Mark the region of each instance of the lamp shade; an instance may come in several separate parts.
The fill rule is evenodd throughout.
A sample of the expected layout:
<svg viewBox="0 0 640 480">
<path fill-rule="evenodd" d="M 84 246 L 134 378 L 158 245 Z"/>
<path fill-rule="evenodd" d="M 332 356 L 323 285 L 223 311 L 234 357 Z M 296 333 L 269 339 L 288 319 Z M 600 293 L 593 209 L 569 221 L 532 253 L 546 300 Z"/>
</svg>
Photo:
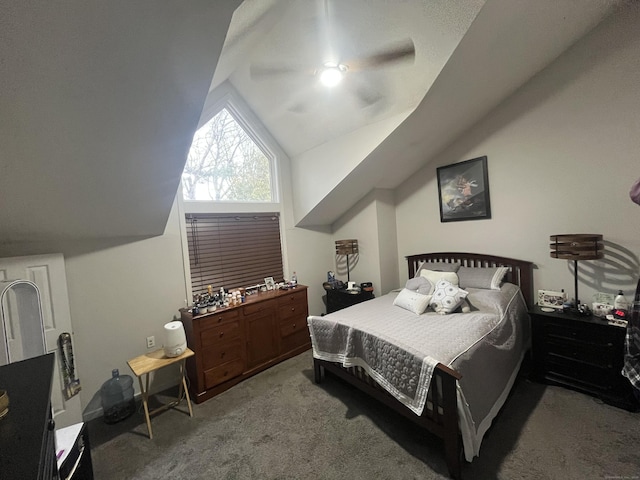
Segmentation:
<svg viewBox="0 0 640 480">
<path fill-rule="evenodd" d="M 604 254 L 604 247 L 602 241 L 603 237 L 599 234 L 561 234 L 561 235 L 550 235 L 550 257 L 560 259 L 573 260 L 574 264 L 574 286 L 575 294 L 573 308 L 579 314 L 589 314 L 588 308 L 584 305 L 580 305 L 580 301 L 578 295 L 578 260 L 593 260 L 603 258 Z"/>
<path fill-rule="evenodd" d="M 335 242 L 336 248 L 336 255 L 349 255 L 358 253 L 358 241 L 355 239 L 349 239 L 345 240 L 338 240 Z"/>
<path fill-rule="evenodd" d="M 553 258 L 571 260 L 593 260 L 603 258 L 604 255 L 603 236 L 599 234 L 563 234 L 559 235 L 550 235 L 551 242 L 550 247 L 551 251 L 549 255 Z"/>
</svg>

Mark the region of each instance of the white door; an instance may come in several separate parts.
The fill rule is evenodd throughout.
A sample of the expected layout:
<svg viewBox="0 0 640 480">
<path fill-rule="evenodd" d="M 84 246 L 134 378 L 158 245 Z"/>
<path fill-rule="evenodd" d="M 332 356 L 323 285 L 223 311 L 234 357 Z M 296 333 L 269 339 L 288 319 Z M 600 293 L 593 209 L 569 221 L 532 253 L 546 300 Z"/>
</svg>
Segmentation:
<svg viewBox="0 0 640 480">
<path fill-rule="evenodd" d="M 57 429 L 62 428 L 82 421 L 82 410 L 79 395 L 74 396 L 67 400 L 64 394 L 64 385 L 62 371 L 62 361 L 58 346 L 58 338 L 61 333 L 69 332 L 73 339 L 64 260 L 62 253 L 19 257 L 0 258 L 0 280 L 29 280 L 36 284 L 40 292 L 46 347 L 47 353 L 55 352 L 56 360 L 56 367 L 54 371 L 51 400 Z M 80 378 L 78 371 L 77 362 L 75 362 L 76 378 Z"/>
</svg>

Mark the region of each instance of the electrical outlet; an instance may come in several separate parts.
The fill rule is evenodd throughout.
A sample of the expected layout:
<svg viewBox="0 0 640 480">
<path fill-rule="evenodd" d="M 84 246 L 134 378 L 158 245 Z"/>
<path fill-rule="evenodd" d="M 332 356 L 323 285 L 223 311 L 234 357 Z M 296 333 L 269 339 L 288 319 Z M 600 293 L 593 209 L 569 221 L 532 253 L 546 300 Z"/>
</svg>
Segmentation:
<svg viewBox="0 0 640 480">
<path fill-rule="evenodd" d="M 155 337 L 153 336 L 149 336 L 146 338 L 147 344 L 147 348 L 151 348 L 155 347 Z"/>
</svg>

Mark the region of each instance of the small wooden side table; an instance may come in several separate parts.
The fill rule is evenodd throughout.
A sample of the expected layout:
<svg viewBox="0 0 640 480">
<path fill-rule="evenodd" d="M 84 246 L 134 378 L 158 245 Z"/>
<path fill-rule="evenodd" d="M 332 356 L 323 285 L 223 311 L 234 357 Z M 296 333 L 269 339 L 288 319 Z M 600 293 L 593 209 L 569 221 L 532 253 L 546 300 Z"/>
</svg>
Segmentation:
<svg viewBox="0 0 640 480">
<path fill-rule="evenodd" d="M 177 357 L 169 357 L 165 356 L 163 348 L 131 359 L 127 362 L 132 371 L 138 378 L 143 400 L 143 404 L 149 436 L 150 440 L 153 438 L 150 415 L 154 414 L 167 409 L 175 407 L 180 403 L 183 390 L 184 389 L 185 394 L 190 417 L 193 416 L 190 398 L 185 376 L 185 362 L 187 358 L 195 354 L 191 349 L 187 348 L 185 352 Z M 181 380 L 179 388 L 178 396 L 176 400 L 150 411 L 148 406 L 149 388 L 149 373 L 179 362 Z M 144 385 L 141 377 L 145 377 Z"/>
</svg>

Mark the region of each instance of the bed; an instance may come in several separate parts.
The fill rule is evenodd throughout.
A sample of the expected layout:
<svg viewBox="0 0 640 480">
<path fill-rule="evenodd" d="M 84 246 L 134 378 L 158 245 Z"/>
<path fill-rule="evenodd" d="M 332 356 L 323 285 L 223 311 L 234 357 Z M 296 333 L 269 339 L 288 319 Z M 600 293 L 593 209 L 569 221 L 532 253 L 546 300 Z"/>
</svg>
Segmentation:
<svg viewBox="0 0 640 480">
<path fill-rule="evenodd" d="M 531 342 L 527 308 L 533 304 L 532 263 L 498 256 L 448 252 L 407 256 L 409 281 L 403 288 L 325 316 L 308 316 L 308 324 L 312 340 L 315 383 L 321 383 L 326 372 L 330 372 L 379 400 L 443 440 L 448 473 L 457 480 L 462 476 L 462 456 L 469 462 L 478 454 L 482 439 L 507 397 Z M 427 291 L 423 288 L 429 288 L 429 308 L 421 314 Z"/>
</svg>

